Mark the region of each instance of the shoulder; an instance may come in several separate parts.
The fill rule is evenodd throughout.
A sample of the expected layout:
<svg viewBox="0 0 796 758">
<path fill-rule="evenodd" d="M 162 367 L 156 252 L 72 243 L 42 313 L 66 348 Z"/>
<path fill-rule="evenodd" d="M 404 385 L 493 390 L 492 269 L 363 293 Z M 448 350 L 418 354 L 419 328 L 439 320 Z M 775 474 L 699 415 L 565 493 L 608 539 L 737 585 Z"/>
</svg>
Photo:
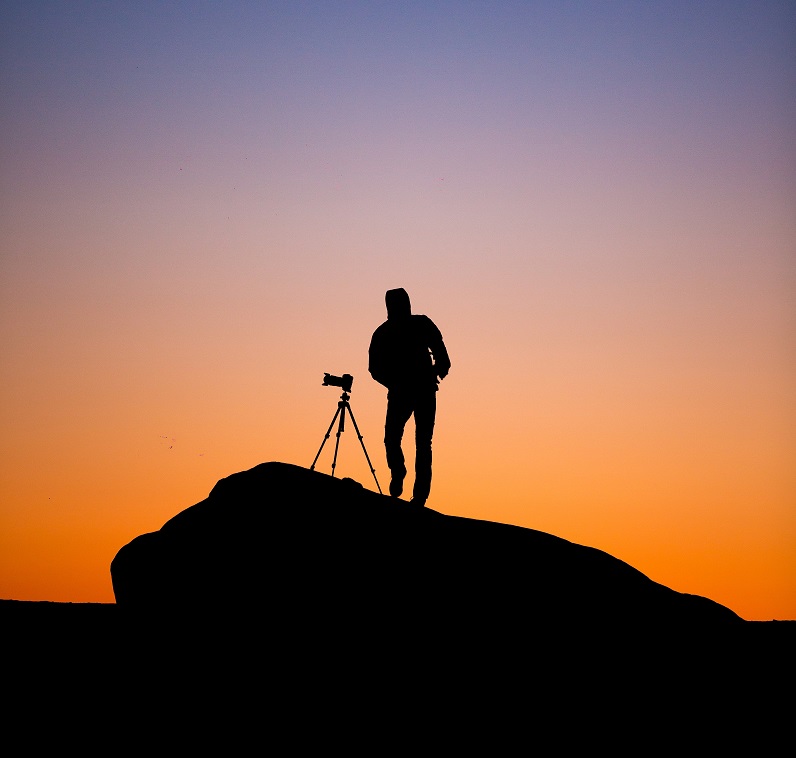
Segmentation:
<svg viewBox="0 0 796 758">
<path fill-rule="evenodd" d="M 389 322 L 385 321 L 374 330 L 371 340 L 378 340 L 384 337 L 388 332 L 390 328 Z"/>
<path fill-rule="evenodd" d="M 418 314 L 411 317 L 416 320 L 415 323 L 420 330 L 421 328 L 424 332 L 434 334 L 434 335 L 439 334 L 439 330 L 435 323 L 427 315 Z"/>
</svg>

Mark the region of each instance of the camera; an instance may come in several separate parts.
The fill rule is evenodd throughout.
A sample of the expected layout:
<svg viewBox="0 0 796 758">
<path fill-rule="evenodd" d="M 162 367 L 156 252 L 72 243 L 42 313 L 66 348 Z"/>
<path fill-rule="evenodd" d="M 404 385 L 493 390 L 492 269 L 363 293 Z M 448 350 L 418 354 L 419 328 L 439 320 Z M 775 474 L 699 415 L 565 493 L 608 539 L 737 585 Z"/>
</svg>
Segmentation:
<svg viewBox="0 0 796 758">
<path fill-rule="evenodd" d="M 341 377 L 332 375 L 328 373 L 324 373 L 323 386 L 334 386 L 341 387 L 344 392 L 351 392 L 351 389 L 353 380 L 353 376 L 349 374 L 343 374 Z"/>
</svg>

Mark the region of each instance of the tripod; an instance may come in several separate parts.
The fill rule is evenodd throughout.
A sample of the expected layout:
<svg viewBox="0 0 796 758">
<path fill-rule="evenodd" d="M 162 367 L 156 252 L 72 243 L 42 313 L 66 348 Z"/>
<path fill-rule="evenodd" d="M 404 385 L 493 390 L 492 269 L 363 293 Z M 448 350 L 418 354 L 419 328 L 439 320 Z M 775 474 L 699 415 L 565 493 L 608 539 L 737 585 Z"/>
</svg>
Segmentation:
<svg viewBox="0 0 796 758">
<path fill-rule="evenodd" d="M 320 447 L 309 470 L 313 470 L 326 442 L 330 436 L 331 430 L 335 422 L 339 416 L 338 430 L 337 428 L 334 456 L 332 464 L 332 476 L 335 476 L 335 471 L 341 434 L 344 430 L 345 415 L 347 410 L 350 416 L 367 461 L 369 467 L 377 486 L 379 493 L 383 494 L 377 479 L 375 471 L 370 460 L 352 410 L 349 401 L 350 395 L 345 391 L 343 391 L 337 409 L 329 426 Z"/>
</svg>

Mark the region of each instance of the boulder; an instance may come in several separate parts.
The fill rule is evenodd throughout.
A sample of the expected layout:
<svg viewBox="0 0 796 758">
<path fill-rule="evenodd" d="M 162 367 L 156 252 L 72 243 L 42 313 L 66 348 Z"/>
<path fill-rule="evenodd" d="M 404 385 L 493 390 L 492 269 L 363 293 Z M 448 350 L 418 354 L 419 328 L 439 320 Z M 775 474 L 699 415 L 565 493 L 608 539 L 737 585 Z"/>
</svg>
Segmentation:
<svg viewBox="0 0 796 758">
<path fill-rule="evenodd" d="M 707 598 L 678 592 L 653 581 L 628 564 L 604 552 L 529 528 L 448 515 L 365 489 L 361 484 L 283 462 L 268 462 L 220 480 L 204 500 L 178 513 L 155 532 L 141 535 L 120 549 L 110 565 L 117 606 L 133 614 L 204 615 L 218 618 L 265 619 L 270 629 L 288 636 L 314 629 L 338 629 L 347 636 L 376 628 L 410 636 L 434 630 L 438 636 L 485 640 L 521 640 L 538 633 L 565 628 L 631 632 L 706 629 L 744 623 L 733 611 Z"/>
</svg>

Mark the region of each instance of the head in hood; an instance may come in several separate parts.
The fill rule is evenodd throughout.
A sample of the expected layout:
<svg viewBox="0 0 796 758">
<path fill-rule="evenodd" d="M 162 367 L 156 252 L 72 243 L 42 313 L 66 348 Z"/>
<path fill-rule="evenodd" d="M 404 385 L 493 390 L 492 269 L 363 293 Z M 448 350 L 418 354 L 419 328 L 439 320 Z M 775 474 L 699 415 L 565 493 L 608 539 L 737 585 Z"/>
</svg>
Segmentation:
<svg viewBox="0 0 796 758">
<path fill-rule="evenodd" d="M 411 306 L 408 293 L 402 288 L 393 289 L 386 291 L 385 300 L 388 315 L 388 319 L 395 319 L 408 318 L 411 314 Z"/>
</svg>

